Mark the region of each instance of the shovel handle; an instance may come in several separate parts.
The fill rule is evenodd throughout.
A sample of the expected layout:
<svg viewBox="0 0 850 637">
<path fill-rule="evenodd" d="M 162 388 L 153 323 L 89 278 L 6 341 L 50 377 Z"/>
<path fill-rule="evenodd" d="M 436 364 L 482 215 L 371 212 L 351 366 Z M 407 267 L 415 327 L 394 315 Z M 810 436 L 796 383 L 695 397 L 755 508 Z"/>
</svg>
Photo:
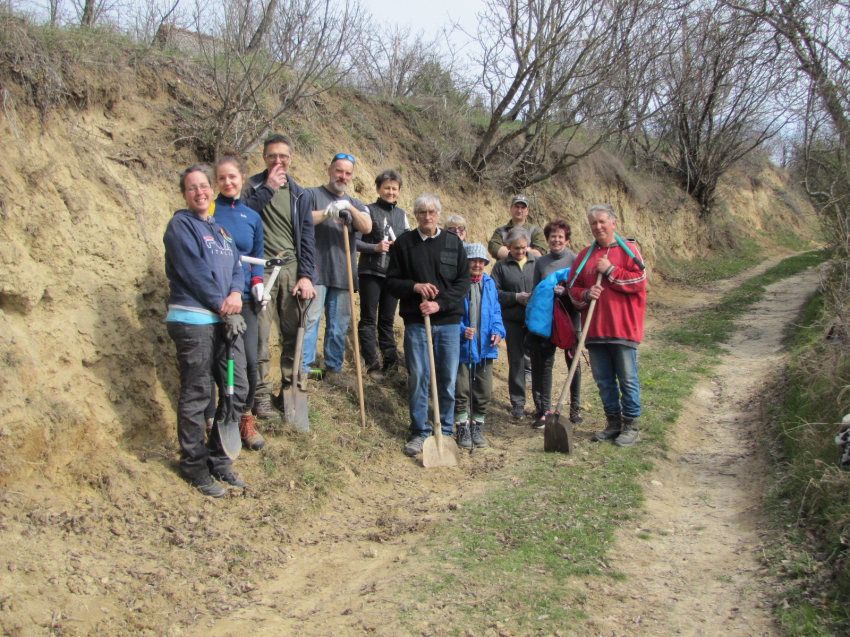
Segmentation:
<svg viewBox="0 0 850 637">
<path fill-rule="evenodd" d="M 591 320 L 597 301 L 597 299 L 592 299 L 590 304 L 585 322 L 576 348 L 576 352 L 566 380 L 564 384 L 554 413 L 559 415 L 564 405 L 569 388 L 578 366 Z M 601 284 L 603 274 L 599 272 L 596 282 L 597 286 Z"/>
<path fill-rule="evenodd" d="M 361 426 L 366 429 L 366 417 L 362 373 L 360 354 L 358 331 L 355 326 L 354 318 L 356 314 L 354 295 L 353 270 L 349 240 L 348 223 L 343 223 L 344 248 L 346 259 L 350 306 L 351 315 L 350 326 L 352 329 L 352 338 L 354 346 L 354 356 L 357 375 L 357 382 L 359 405 L 361 420 Z"/>
<path fill-rule="evenodd" d="M 438 385 L 436 377 L 436 369 L 430 319 L 430 315 L 425 315 L 424 318 L 430 369 L 430 391 L 432 399 L 433 422 L 432 427 L 438 448 L 442 449 L 442 436 L 438 396 Z M 423 294 L 423 302 L 428 301 Z"/>
</svg>

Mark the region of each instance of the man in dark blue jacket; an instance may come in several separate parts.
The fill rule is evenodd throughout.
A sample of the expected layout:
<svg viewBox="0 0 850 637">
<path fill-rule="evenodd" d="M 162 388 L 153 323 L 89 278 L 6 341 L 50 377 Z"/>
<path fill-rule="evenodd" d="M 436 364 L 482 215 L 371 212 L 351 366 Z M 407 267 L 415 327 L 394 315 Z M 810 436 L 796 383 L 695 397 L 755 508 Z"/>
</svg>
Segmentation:
<svg viewBox="0 0 850 637">
<path fill-rule="evenodd" d="M 263 159 L 268 169 L 249 178 L 249 189 L 242 201 L 250 207 L 255 200 L 271 197 L 260 212 L 263 223 L 265 258 L 290 257 L 271 289 L 265 290 L 272 311 L 262 311 L 259 315 L 258 386 L 252 412 L 260 419 L 279 419 L 280 415 L 271 405 L 272 382 L 267 378 L 270 371 L 270 354 L 268 342 L 275 312 L 278 316 L 281 333 L 281 371 L 283 387 L 289 386 L 293 381 L 295 341 L 300 318 L 298 295 L 305 299 L 313 299 L 316 294 L 313 284 L 315 269 L 315 236 L 312 212 L 313 206 L 311 194 L 297 184 L 287 173 L 292 160 L 292 142 L 287 136 L 273 134 L 264 141 Z"/>
</svg>

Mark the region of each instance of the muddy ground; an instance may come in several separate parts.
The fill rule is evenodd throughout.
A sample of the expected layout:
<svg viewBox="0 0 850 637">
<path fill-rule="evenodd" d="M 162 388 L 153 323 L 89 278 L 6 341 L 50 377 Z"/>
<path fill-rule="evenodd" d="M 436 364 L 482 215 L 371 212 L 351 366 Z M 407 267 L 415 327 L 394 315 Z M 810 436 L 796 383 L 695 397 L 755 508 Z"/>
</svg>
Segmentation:
<svg viewBox="0 0 850 637">
<path fill-rule="evenodd" d="M 464 458 L 460 469 L 423 470 L 420 464 L 395 452 L 396 439 L 387 441 L 393 451 L 346 468 L 347 483 L 311 506 L 270 488 L 259 453 L 240 459 L 240 469 L 255 487 L 243 496 L 218 501 L 204 500 L 174 476 L 174 447 L 163 446 L 140 453 L 116 453 L 109 467 L 93 453 L 88 464 L 70 456 L 62 469 L 44 468 L 27 481 L 0 492 L 0 627 L 10 636 L 75 635 L 364 635 L 442 634 L 454 611 L 444 603 L 417 626 L 401 622 L 399 609 L 409 602 L 400 591 L 406 584 L 433 568 L 424 544 L 430 528 L 505 477 L 529 453 L 539 449 L 541 433 L 508 421 L 503 374 L 498 372 L 488 450 Z M 765 595 L 771 583 L 758 558 L 761 528 L 760 497 L 763 470 L 755 454 L 753 403 L 763 382 L 782 364 L 779 346 L 782 331 L 817 284 L 817 274 L 811 271 L 770 287 L 765 299 L 746 315 L 716 374 L 699 384 L 672 433 L 669 459 L 656 462 L 657 470 L 643 478 L 647 496 L 640 522 L 621 529 L 610 564 L 629 576 L 622 582 L 591 577 L 575 584 L 586 590 L 586 622 L 565 628 L 563 635 L 778 635 Z M 700 291 L 655 287 L 648 319 L 648 332 L 716 300 L 736 279 Z M 599 423 L 601 414 L 586 413 L 586 423 L 578 428 L 581 446 Z M 479 626 L 468 635 L 499 635 L 498 627 Z M 291 479 L 287 489 L 295 493 L 306 485 Z M 737 282 L 770 266 L 770 262 L 737 278 Z M 325 399 L 319 387 L 311 397 L 318 403 Z M 589 373 L 585 376 L 586 392 L 594 391 Z M 269 445 L 285 445 L 286 438 L 272 438 Z"/>
</svg>

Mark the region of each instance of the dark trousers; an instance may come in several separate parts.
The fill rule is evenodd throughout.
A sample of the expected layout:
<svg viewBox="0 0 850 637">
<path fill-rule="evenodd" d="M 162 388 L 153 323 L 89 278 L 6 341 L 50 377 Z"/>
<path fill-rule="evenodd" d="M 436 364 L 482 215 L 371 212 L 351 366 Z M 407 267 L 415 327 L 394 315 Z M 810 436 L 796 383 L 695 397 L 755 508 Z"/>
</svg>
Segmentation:
<svg viewBox="0 0 850 637">
<path fill-rule="evenodd" d="M 389 294 L 384 288 L 385 278 L 364 274 L 359 276 L 360 296 L 360 318 L 358 329 L 360 347 L 367 369 L 377 368 L 378 362 L 376 343 L 376 323 L 377 325 L 377 344 L 380 348 L 383 360 L 382 367 L 384 371 L 397 364 L 399 359 L 394 332 L 394 322 L 398 299 Z"/>
<path fill-rule="evenodd" d="M 455 390 L 455 422 L 458 423 L 458 416 L 466 415 L 473 420 L 482 421 L 490 404 L 492 394 L 493 366 L 496 360 L 484 359 L 481 363 L 473 364 L 471 372 L 467 363 L 459 364 Z"/>
<path fill-rule="evenodd" d="M 192 480 L 207 476 L 210 472 L 227 473 L 232 471 L 232 464 L 221 446 L 220 438 L 215 430 L 208 442 L 204 444 L 205 432 L 204 411 L 209 402 L 211 390 L 211 370 L 216 382 L 223 391 L 227 377 L 227 363 L 225 345 L 225 331 L 224 324 L 194 325 L 177 322 L 167 322 L 167 330 L 176 346 L 180 377 L 180 391 L 177 414 L 177 432 L 182 451 L 180 466 L 185 477 Z M 238 338 L 233 346 L 234 368 L 234 413 L 238 416 L 244 409 L 248 386 L 245 370 L 245 357 L 242 339 Z"/>
<path fill-rule="evenodd" d="M 509 369 L 508 374 L 508 384 L 510 400 L 512 407 L 524 408 L 526 401 L 526 384 L 525 380 L 526 358 L 524 344 L 526 329 L 524 322 L 504 320 L 506 332 L 506 344 Z"/>
<path fill-rule="evenodd" d="M 532 363 L 532 392 L 537 412 L 541 414 L 552 409 L 553 368 L 557 349 L 549 340 L 530 333 L 526 343 L 530 352 Z M 580 361 L 570 385 L 570 403 L 578 406 L 580 400 L 581 378 L 581 366 Z M 568 367 L 572 362 L 569 352 L 565 352 L 565 360 Z"/>
<path fill-rule="evenodd" d="M 246 363 L 246 372 L 248 383 L 248 392 L 245 402 L 245 413 L 249 412 L 254 403 L 258 382 L 258 370 L 259 326 L 258 315 L 254 309 L 254 304 L 252 300 L 243 298 L 243 305 L 241 314 L 245 321 L 247 327 L 241 339 L 243 344 Z M 204 413 L 205 418 L 213 418 L 217 411 L 223 410 L 223 393 L 219 393 L 218 400 L 215 383 L 211 388 L 210 402 Z M 241 412 L 235 415 L 241 416 Z"/>
</svg>

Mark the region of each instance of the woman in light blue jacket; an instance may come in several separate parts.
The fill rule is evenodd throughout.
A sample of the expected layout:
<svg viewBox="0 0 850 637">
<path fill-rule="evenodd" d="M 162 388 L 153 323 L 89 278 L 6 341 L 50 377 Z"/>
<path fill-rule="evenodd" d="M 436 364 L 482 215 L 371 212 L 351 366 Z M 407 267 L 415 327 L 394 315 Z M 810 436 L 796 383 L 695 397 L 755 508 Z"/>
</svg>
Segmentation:
<svg viewBox="0 0 850 637">
<path fill-rule="evenodd" d="M 487 443 L 483 436 L 484 417 L 491 399 L 493 370 L 492 360 L 498 358 L 498 346 L 506 332 L 503 324 L 497 290 L 493 279 L 482 271 L 489 260 L 486 249 L 482 244 L 474 243 L 465 245 L 470 265 L 471 287 L 465 302 L 465 312 L 460 324 L 460 335 L 461 342 L 459 364 L 455 392 L 455 418 L 457 442 L 460 447 L 468 449 L 486 447 Z"/>
</svg>

